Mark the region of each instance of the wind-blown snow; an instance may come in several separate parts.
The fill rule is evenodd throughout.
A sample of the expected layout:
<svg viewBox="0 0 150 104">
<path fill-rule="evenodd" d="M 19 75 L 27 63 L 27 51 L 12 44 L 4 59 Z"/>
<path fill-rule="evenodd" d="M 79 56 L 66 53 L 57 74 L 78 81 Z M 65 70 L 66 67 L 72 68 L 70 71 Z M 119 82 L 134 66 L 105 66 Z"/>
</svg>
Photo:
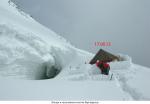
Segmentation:
<svg viewBox="0 0 150 104">
<path fill-rule="evenodd" d="M 94 55 L 85 51 L 78 49 L 74 47 L 66 40 L 62 37 L 38 23 L 28 15 L 16 8 L 18 7 L 10 1 L 6 0 L 2 0 L 0 6 L 0 80 L 1 84 L 0 89 L 0 100 L 38 100 L 48 100 L 52 99 L 57 100 L 118 100 L 150 100 L 150 92 L 148 89 L 150 85 L 147 81 L 149 77 L 150 72 L 149 68 L 146 68 L 132 63 L 131 57 L 124 55 L 119 54 L 123 60 L 118 62 L 111 62 L 110 64 L 111 70 L 110 75 L 114 74 L 111 81 L 109 76 L 101 75 L 100 70 L 94 65 L 88 64 L 90 60 Z"/>
</svg>

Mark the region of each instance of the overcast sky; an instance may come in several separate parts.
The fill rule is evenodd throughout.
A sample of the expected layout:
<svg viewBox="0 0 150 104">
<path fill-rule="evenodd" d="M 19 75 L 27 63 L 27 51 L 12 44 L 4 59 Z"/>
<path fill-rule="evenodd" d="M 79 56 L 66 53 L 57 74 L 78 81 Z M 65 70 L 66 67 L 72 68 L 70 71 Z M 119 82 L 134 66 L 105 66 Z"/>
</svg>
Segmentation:
<svg viewBox="0 0 150 104">
<path fill-rule="evenodd" d="M 86 50 L 93 53 L 96 53 L 98 49 L 102 48 L 115 53 L 120 53 L 127 54 L 133 58 L 133 62 L 146 66 L 150 67 L 150 62 L 149 64 L 150 56 L 150 50 L 149 46 L 150 42 L 150 0 L 13 0 L 22 10 L 29 14 L 39 22 L 44 25 L 51 29 L 68 40 L 74 45 L 79 48 Z M 111 42 L 112 45 L 108 47 L 95 47 L 94 44 L 96 42 L 101 42 L 106 41 Z"/>
</svg>

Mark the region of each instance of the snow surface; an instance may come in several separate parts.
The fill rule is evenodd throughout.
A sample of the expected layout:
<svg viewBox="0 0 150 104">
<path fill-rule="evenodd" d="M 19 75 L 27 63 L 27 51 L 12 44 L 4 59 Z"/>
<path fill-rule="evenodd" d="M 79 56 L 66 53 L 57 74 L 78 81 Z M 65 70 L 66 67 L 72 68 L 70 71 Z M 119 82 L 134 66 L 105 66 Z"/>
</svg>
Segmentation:
<svg viewBox="0 0 150 104">
<path fill-rule="evenodd" d="M 94 65 L 87 64 L 94 55 L 94 54 L 78 49 L 74 47 L 66 40 L 62 37 L 58 35 L 51 30 L 43 26 L 37 22 L 27 14 L 23 12 L 14 4 L 10 1 L 6 0 L 1 0 L 0 7 L 0 84 L 0 100 L 150 100 L 150 89 L 149 91 L 150 83 L 147 81 L 150 77 L 150 69 L 139 65 L 133 64 L 130 56 L 119 54 L 123 59 L 123 61 L 115 62 L 110 62 L 111 70 L 110 75 L 113 74 L 112 80 L 110 80 L 110 76 L 101 75 L 100 70 Z"/>
</svg>

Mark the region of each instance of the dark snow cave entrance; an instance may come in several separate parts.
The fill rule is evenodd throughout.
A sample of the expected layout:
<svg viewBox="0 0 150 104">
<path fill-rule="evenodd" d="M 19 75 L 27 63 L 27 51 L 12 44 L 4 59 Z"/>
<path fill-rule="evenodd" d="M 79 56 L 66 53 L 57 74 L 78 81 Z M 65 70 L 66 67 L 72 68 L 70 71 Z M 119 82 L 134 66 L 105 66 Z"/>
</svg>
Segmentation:
<svg viewBox="0 0 150 104">
<path fill-rule="evenodd" d="M 36 80 L 40 80 L 49 79 L 55 78 L 61 71 L 62 69 L 61 65 L 57 63 L 58 64 L 52 64 L 51 62 L 47 62 L 43 64 L 42 69 L 41 67 L 42 72 L 39 72 L 40 76 L 36 78 Z"/>
<path fill-rule="evenodd" d="M 40 79 L 51 79 L 56 77 L 61 71 L 61 69 L 56 67 L 57 66 L 53 66 L 49 68 L 48 66 L 45 66 L 45 70 L 44 68 L 45 72 L 42 78 Z"/>
<path fill-rule="evenodd" d="M 46 55 L 45 62 L 42 64 L 41 73 L 38 74 L 41 74 L 40 77 L 36 78 L 36 80 L 43 80 L 50 79 L 54 78 L 58 76 L 58 73 L 59 75 L 63 68 L 63 62 L 62 57 L 59 50 L 57 50 L 53 49 L 53 54 L 52 52 L 49 56 L 48 54 L 48 58 Z"/>
</svg>

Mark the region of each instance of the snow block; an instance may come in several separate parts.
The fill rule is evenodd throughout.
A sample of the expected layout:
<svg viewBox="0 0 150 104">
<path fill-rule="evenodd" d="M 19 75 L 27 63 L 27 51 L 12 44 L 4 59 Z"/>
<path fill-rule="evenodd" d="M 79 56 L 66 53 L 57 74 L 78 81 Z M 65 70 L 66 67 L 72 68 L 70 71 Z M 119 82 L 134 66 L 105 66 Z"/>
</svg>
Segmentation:
<svg viewBox="0 0 150 104">
<path fill-rule="evenodd" d="M 127 55 L 119 54 L 120 58 L 121 56 L 121 61 L 115 61 L 110 63 L 110 66 L 112 70 L 117 70 L 126 69 L 130 68 L 132 64 L 132 60 L 131 57 L 130 57 Z"/>
</svg>

